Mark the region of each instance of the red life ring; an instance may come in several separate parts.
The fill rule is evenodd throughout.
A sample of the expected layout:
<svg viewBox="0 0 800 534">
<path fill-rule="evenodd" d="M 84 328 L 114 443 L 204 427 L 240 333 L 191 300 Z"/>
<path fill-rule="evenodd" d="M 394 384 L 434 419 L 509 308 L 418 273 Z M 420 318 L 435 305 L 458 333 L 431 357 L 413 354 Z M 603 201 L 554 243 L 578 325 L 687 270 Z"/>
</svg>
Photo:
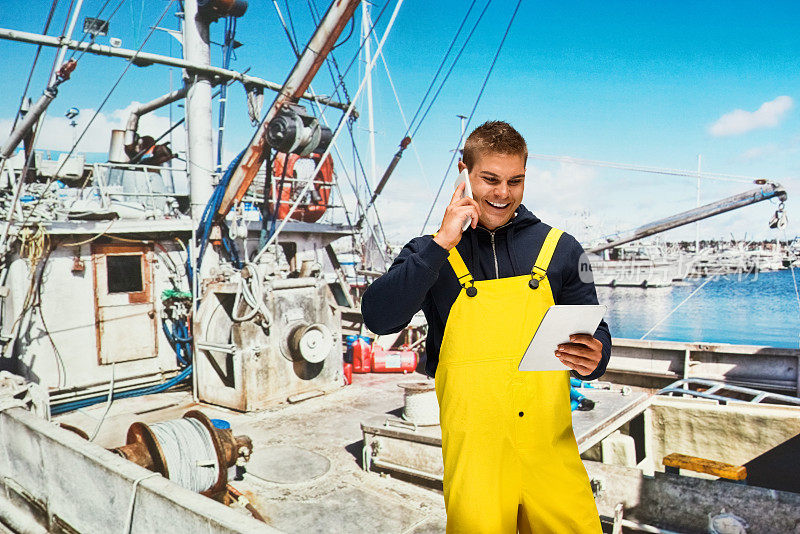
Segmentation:
<svg viewBox="0 0 800 534">
<path fill-rule="evenodd" d="M 285 175 L 287 179 L 278 194 L 280 199 L 277 218 L 284 219 L 304 187 L 307 176 L 298 176 L 294 166 L 301 159 L 310 161 L 315 169 L 319 163 L 321 155 L 315 154 L 302 157 L 296 154 L 288 154 L 288 161 L 285 153 L 277 152 L 274 157 L 272 168 L 272 184 L 276 190 L 284 174 L 284 162 L 286 162 Z M 321 218 L 327 209 L 331 193 L 333 178 L 333 163 L 329 154 L 320 168 L 310 189 L 307 201 L 300 203 L 292 215 L 291 219 L 307 222 L 315 222 Z M 269 192 L 269 204 L 271 213 L 275 211 L 275 201 L 272 188 Z"/>
</svg>

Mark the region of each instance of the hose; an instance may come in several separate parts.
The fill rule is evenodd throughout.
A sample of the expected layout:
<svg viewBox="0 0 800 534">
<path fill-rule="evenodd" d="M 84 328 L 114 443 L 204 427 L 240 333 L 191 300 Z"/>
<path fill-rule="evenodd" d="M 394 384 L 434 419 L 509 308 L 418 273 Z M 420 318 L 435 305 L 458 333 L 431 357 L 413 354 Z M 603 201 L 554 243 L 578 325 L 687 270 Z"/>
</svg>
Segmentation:
<svg viewBox="0 0 800 534">
<path fill-rule="evenodd" d="M 593 409 L 595 405 L 595 402 L 581 394 L 577 390 L 570 386 L 570 392 L 571 410 L 573 411 L 577 410 L 582 411 L 589 411 Z"/>
<path fill-rule="evenodd" d="M 238 289 L 235 298 L 232 310 L 231 317 L 235 322 L 242 322 L 251 320 L 259 312 L 263 315 L 265 327 L 269 327 L 273 321 L 272 315 L 264 301 L 264 292 L 259 273 L 255 265 L 247 262 L 244 266 L 249 274 L 248 277 L 240 276 Z M 236 311 L 239 307 L 242 297 L 251 310 L 240 317 L 236 315 Z"/>
<path fill-rule="evenodd" d="M 193 366 L 190 364 L 177 375 L 171 379 L 163 383 L 158 385 L 135 389 L 112 394 L 112 399 L 115 400 L 119 398 L 128 398 L 164 392 L 191 376 Z M 51 415 L 57 415 L 103 402 L 108 400 L 108 395 L 102 395 L 53 406 L 51 406 Z"/>
<path fill-rule="evenodd" d="M 184 325 L 182 321 L 173 321 L 174 326 L 171 331 L 165 317 L 161 322 L 163 332 L 168 341 L 175 351 L 179 363 L 185 366 L 191 364 L 192 352 L 192 344 L 193 338 L 187 332 L 188 328 Z M 186 358 L 182 355 L 185 354 Z"/>
<path fill-rule="evenodd" d="M 595 385 L 590 382 L 584 381 L 576 378 L 570 377 L 570 383 L 571 387 L 576 388 L 586 388 L 595 389 Z"/>
</svg>

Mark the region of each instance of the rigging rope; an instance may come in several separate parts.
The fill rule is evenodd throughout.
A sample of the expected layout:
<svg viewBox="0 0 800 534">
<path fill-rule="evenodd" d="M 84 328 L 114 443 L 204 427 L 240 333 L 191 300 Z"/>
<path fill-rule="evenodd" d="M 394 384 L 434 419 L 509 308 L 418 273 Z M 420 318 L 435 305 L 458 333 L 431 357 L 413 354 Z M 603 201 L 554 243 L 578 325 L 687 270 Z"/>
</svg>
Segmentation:
<svg viewBox="0 0 800 534">
<path fill-rule="evenodd" d="M 87 31 L 85 31 L 81 39 L 71 54 L 67 61 L 71 60 L 80 51 L 80 55 L 74 59 L 77 61 L 81 59 L 84 54 L 88 51 L 88 47 L 82 50 L 80 50 L 80 46 L 89 34 L 90 38 L 90 41 L 94 41 L 95 36 Z M 113 17 L 122 6 L 126 0 L 120 0 L 116 7 L 105 21 L 110 22 Z M 101 8 L 94 18 L 99 19 L 103 12 L 110 2 L 112 0 L 106 0 Z"/>
<path fill-rule="evenodd" d="M 298 40 L 297 35 L 295 31 L 295 27 L 291 13 L 290 5 L 288 0 L 284 0 L 284 4 L 286 9 L 287 15 L 289 19 L 289 23 L 291 31 L 292 39 L 294 44 L 293 48 L 295 49 L 296 54 L 298 50 L 297 46 Z"/>
<path fill-rule="evenodd" d="M 289 220 L 303 198 L 313 183 L 313 178 L 318 174 L 348 119 L 352 113 L 357 100 L 364 88 L 367 78 L 365 77 L 360 84 L 353 101 L 348 107 L 337 128 L 332 137 L 328 147 L 322 154 L 318 163 L 301 191 L 280 225 L 276 231 L 258 253 L 252 261 L 257 264 L 258 260 L 275 240 Z M 367 67 L 367 71 L 371 71 L 375 64 L 378 56 L 388 37 L 404 0 L 397 0 L 394 10 L 388 23 L 375 54 Z M 382 11 L 388 6 L 388 1 Z M 370 38 L 368 34 L 365 38 Z"/>
<path fill-rule="evenodd" d="M 426 227 L 445 182 L 449 176 L 450 170 L 455 160 L 459 153 L 458 149 L 461 145 L 462 141 L 484 92 L 488 81 L 517 14 L 522 0 L 518 0 L 515 8 L 485 77 L 477 97 L 458 142 L 457 148 L 454 152 L 428 213 L 422 227 L 421 234 L 424 234 Z"/>
<path fill-rule="evenodd" d="M 425 119 L 442 90 L 446 82 L 467 46 L 488 8 L 492 0 L 488 0 L 462 46 L 453 62 L 449 68 L 445 76 L 442 80 L 438 88 L 427 107 L 423 115 L 420 119 L 410 136 L 415 137 L 422 123 Z M 502 42 L 500 46 L 502 47 Z"/>
<path fill-rule="evenodd" d="M 407 137 L 423 106 L 445 64 L 463 29 L 475 5 L 477 0 L 473 0 L 468 9 L 441 62 L 435 74 L 428 87 L 428 88 L 412 118 L 403 137 Z M 488 6 L 491 0 L 489 0 L 484 8 L 484 13 Z M 464 44 L 470 40 L 471 32 Z M 473 31 L 477 24 L 473 25 Z M 458 61 L 458 56 L 454 63 Z M 479 17 L 478 22 L 481 22 Z"/>
<path fill-rule="evenodd" d="M 583 159 L 566 156 L 562 156 L 535 154 L 529 154 L 527 158 L 549 161 L 555 161 L 579 165 L 610 168 L 648 173 L 706 179 L 725 181 L 740 183 L 752 183 L 759 178 L 739 175 L 701 172 L 685 170 L 653 167 L 629 164 L 624 164 L 604 161 Z"/>
<path fill-rule="evenodd" d="M 381 52 L 381 58 L 385 71 L 402 119 L 404 125 L 407 129 L 410 129 L 410 124 L 407 120 L 389 70 L 384 54 Z M 411 143 L 411 148 L 415 155 L 419 168 L 421 174 L 424 180 L 426 185 L 431 193 L 433 192 L 431 188 L 430 180 L 426 172 L 419 153 L 416 148 L 416 144 Z"/>
<path fill-rule="evenodd" d="M 38 45 L 31 67 L 20 101 L 19 107 L 10 131 L 13 131 L 16 126 L 21 115 L 21 109 L 28 91 L 43 45 Z M 42 32 L 45 36 L 49 29 L 58 0 L 53 0 L 50 10 Z M 2 172 L 2 168 L 0 168 L 0 172 Z"/>
<path fill-rule="evenodd" d="M 326 63 L 334 85 L 336 85 L 337 81 L 333 73 L 332 64 L 335 69 L 341 83 L 340 87 L 345 98 L 343 99 L 339 98 L 340 101 L 349 103 L 351 99 L 349 95 L 337 61 L 332 51 L 346 42 L 352 37 L 355 22 L 353 17 L 352 19 L 351 30 L 347 37 L 340 43 L 334 46 L 326 57 Z M 312 14 L 312 19 L 316 25 L 319 25 L 320 16 L 315 0 L 307 0 Z M 338 99 L 339 92 L 337 87 L 334 92 Z M 372 31 L 371 35 L 377 40 L 376 33 Z"/>
<path fill-rule="evenodd" d="M 289 41 L 291 47 L 293 52 L 298 59 L 300 56 L 297 46 L 293 37 L 278 5 L 277 0 L 273 0 L 273 4 L 280 21 Z"/>
<path fill-rule="evenodd" d="M 66 37 L 67 28 L 68 28 L 75 0 L 70 0 L 70 3 L 67 9 L 63 26 L 60 34 L 62 38 Z M 57 64 L 60 53 L 59 51 L 56 51 L 51 68 L 50 74 L 48 78 L 48 82 L 53 80 L 53 74 L 56 70 L 58 66 Z"/>
<path fill-rule="evenodd" d="M 711 276 L 697 288 L 671 311 L 654 325 L 644 334 L 638 339 L 642 340 L 646 338 L 650 333 L 669 317 L 698 292 L 707 284 L 713 280 L 717 279 L 717 276 Z"/>
<path fill-rule="evenodd" d="M 361 51 L 373 32 L 375 32 L 377 26 L 390 2 L 386 2 L 381 9 L 375 21 L 371 26 L 364 39 L 360 41 L 359 46 L 350 62 L 345 69 L 345 73 L 341 76 L 341 80 L 335 85 L 334 90 L 335 91 L 345 83 L 343 77 L 347 75 L 352 67 L 356 62 L 359 59 Z M 324 113 L 330 105 L 330 100 L 325 103 L 320 112 L 320 114 Z M 390 21 L 389 29 L 393 21 Z"/>
<path fill-rule="evenodd" d="M 217 149 L 217 154 L 216 173 L 221 172 L 222 166 L 223 136 L 225 127 L 227 96 L 228 83 L 224 83 L 220 90 Z M 222 68 L 229 69 L 232 53 L 234 48 L 236 29 L 236 17 L 227 17 L 225 20 L 223 53 L 223 63 Z"/>
</svg>

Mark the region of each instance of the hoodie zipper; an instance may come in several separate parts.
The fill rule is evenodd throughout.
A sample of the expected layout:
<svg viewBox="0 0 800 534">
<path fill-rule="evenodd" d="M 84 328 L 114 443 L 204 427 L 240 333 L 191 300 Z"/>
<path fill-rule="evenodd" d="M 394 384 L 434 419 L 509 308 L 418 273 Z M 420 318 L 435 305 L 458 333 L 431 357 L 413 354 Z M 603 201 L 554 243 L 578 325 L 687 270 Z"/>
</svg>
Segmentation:
<svg viewBox="0 0 800 534">
<path fill-rule="evenodd" d="M 495 245 L 495 232 L 498 230 L 510 225 L 513 221 L 513 216 L 510 221 L 503 225 L 495 229 L 495 231 L 489 231 L 488 229 L 481 227 L 477 227 L 487 231 L 490 235 L 490 239 L 492 247 L 494 263 L 496 274 L 496 279 L 499 279 L 499 269 Z"/>
<path fill-rule="evenodd" d="M 499 278 L 499 270 L 496 252 L 495 243 L 495 236 L 494 232 L 490 232 L 490 237 L 492 248 L 494 259 L 494 263 L 496 274 L 496 278 Z"/>
</svg>

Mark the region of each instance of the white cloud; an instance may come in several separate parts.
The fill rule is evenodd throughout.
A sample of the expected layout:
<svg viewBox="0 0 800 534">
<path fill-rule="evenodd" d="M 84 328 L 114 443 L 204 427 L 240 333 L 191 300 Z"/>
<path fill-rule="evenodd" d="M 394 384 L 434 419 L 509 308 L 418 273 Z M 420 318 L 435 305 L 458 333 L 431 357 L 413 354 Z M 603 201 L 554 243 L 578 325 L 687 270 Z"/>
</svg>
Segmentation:
<svg viewBox="0 0 800 534">
<path fill-rule="evenodd" d="M 73 128 L 66 117 L 48 114 L 45 118 L 36 145 L 38 149 L 61 151 L 69 151 L 73 143 L 81 134 L 96 110 L 89 108 L 79 110 L 79 114 L 75 119 L 77 125 Z M 124 129 L 131 111 L 141 103 L 132 102 L 129 106 L 106 113 L 99 113 L 78 145 L 76 151 L 100 153 L 108 151 L 112 129 Z M 141 117 L 138 129 L 139 135 L 150 135 L 156 138 L 166 131 L 170 127 L 169 118 L 150 113 Z M 185 151 L 185 135 L 183 127 L 178 127 L 173 133 L 173 150 Z M 7 139 L 14 119 L 0 119 L 0 141 Z"/>
<path fill-rule="evenodd" d="M 764 103 L 755 111 L 751 112 L 739 109 L 725 114 L 709 127 L 709 133 L 716 137 L 739 135 L 754 130 L 776 127 L 783 119 L 794 104 L 793 98 L 785 95 Z"/>
<path fill-rule="evenodd" d="M 779 158 L 784 158 L 789 155 L 797 153 L 800 149 L 800 136 L 796 136 L 785 143 L 780 144 L 772 143 L 765 145 L 753 147 L 740 154 L 737 159 L 741 161 L 747 162 Z"/>
<path fill-rule="evenodd" d="M 773 155 L 779 152 L 779 147 L 774 144 L 770 144 L 766 145 L 753 147 L 745 151 L 739 155 L 738 159 L 745 162 L 749 162 L 755 160 L 759 160 L 771 155 Z"/>
<path fill-rule="evenodd" d="M 598 179 L 598 169 L 566 162 L 559 162 L 558 166 L 547 165 L 542 167 L 528 164 L 523 204 L 538 217 L 546 223 L 561 228 L 579 239 L 587 239 L 603 232 L 607 224 L 603 215 L 605 209 L 599 209 L 598 203 L 604 196 L 605 189 Z"/>
</svg>

